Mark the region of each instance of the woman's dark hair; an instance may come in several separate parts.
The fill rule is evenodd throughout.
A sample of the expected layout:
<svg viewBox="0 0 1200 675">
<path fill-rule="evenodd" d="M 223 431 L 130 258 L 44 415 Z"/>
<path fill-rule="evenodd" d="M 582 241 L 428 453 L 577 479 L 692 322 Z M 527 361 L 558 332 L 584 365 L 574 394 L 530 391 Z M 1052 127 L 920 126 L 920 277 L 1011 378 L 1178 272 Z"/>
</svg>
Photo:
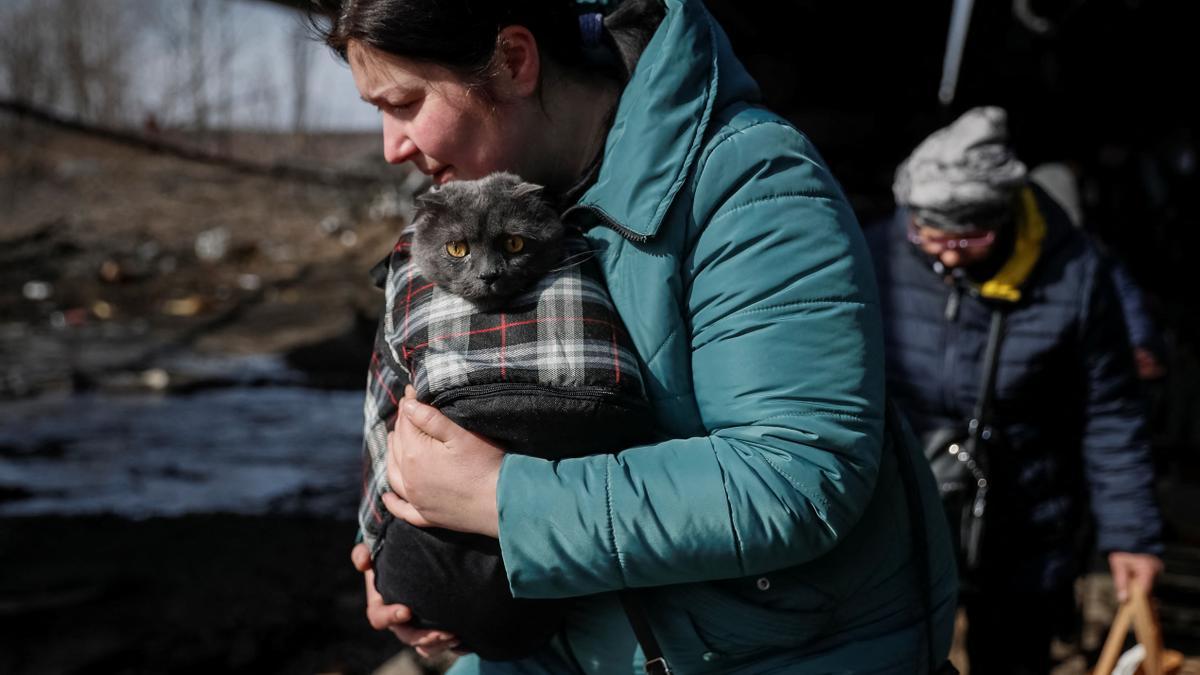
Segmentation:
<svg viewBox="0 0 1200 675">
<path fill-rule="evenodd" d="M 383 52 L 449 68 L 470 84 L 485 85 L 493 73 L 493 57 L 499 31 L 509 25 L 525 26 L 532 33 L 542 54 L 558 65 L 578 72 L 608 74 L 626 79 L 666 12 L 662 0 L 625 0 L 604 19 L 607 49 L 589 49 L 584 45 L 579 16 L 587 11 L 573 0 L 313 0 L 312 23 L 319 38 L 346 60 L 348 43 L 356 41 Z"/>
</svg>

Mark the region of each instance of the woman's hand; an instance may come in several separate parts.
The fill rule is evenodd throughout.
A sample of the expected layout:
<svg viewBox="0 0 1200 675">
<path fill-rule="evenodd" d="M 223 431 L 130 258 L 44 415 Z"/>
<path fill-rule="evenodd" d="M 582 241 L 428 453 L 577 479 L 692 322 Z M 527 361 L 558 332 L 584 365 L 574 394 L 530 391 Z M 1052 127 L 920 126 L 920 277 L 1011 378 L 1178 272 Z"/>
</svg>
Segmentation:
<svg viewBox="0 0 1200 675">
<path fill-rule="evenodd" d="M 1118 601 L 1123 603 L 1129 598 L 1129 594 L 1132 589 L 1137 588 L 1148 594 L 1152 589 L 1155 579 L 1163 571 L 1163 564 L 1160 558 L 1154 555 L 1123 552 L 1113 552 L 1108 554 L 1108 560 Z"/>
<path fill-rule="evenodd" d="M 452 635 L 442 631 L 412 628 L 405 625 L 413 617 L 408 607 L 398 604 L 387 605 L 375 587 L 373 567 L 368 548 L 365 544 L 359 543 L 352 550 L 351 559 L 356 569 L 363 573 L 366 586 L 367 615 L 370 625 L 377 630 L 389 630 L 404 643 L 414 647 L 420 655 L 427 658 L 435 656 L 448 649 L 454 649 L 460 642 Z"/>
<path fill-rule="evenodd" d="M 409 385 L 400 404 L 395 428 L 388 436 L 388 459 L 387 476 L 392 492 L 383 494 L 384 504 L 393 515 L 419 527 L 434 526 L 458 531 L 482 534 L 498 538 L 498 508 L 496 502 L 497 484 L 504 451 L 486 439 L 459 426 L 434 408 L 416 401 L 416 391 Z"/>
</svg>

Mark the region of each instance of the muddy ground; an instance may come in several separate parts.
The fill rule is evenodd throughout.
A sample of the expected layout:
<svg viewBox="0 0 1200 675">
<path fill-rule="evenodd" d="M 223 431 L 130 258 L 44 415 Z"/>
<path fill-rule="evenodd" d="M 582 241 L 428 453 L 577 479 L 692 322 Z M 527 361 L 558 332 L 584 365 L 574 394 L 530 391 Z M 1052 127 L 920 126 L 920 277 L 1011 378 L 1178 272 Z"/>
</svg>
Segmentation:
<svg viewBox="0 0 1200 675">
<path fill-rule="evenodd" d="M 347 135 L 307 141 L 303 161 L 375 177 L 377 182 L 330 185 L 252 175 L 149 153 L 79 134 L 56 132 L 28 124 L 6 129 L 0 148 L 0 399 L 56 389 L 106 386 L 119 374 L 145 372 L 170 350 L 197 350 L 204 353 L 278 353 L 331 341 L 313 376 L 334 378 L 355 368 L 347 360 L 363 358 L 355 345 L 338 343 L 368 333 L 382 301 L 366 276 L 370 266 L 387 253 L 404 219 L 414 181 L 409 173 L 381 164 L 374 136 Z M 226 143 L 263 163 L 296 162 L 300 146 L 290 137 L 247 134 Z"/>
</svg>

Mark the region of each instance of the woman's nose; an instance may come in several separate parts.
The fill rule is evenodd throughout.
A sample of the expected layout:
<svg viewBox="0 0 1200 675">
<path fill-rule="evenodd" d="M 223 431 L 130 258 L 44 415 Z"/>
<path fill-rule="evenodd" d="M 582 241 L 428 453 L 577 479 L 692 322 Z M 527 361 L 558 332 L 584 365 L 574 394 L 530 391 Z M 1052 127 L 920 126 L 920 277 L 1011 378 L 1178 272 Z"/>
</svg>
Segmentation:
<svg viewBox="0 0 1200 675">
<path fill-rule="evenodd" d="M 385 119 L 383 132 L 384 146 L 384 156 L 386 161 L 391 164 L 400 164 L 412 158 L 417 152 L 417 148 L 414 142 L 401 130 L 396 122 Z"/>
</svg>

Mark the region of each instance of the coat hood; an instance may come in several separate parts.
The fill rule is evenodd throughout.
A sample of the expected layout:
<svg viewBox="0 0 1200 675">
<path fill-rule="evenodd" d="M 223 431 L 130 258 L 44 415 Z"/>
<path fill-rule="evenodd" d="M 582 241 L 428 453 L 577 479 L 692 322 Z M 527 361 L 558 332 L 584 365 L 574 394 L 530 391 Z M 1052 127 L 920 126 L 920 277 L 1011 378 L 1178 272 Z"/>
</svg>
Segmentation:
<svg viewBox="0 0 1200 675">
<path fill-rule="evenodd" d="M 699 0 L 666 0 L 667 14 L 647 46 L 623 92 L 605 144 L 604 155 L 595 183 L 583 194 L 577 206 L 593 209 L 615 224 L 642 239 L 654 236 L 691 170 L 706 135 L 712 112 L 732 100 L 759 100 L 760 94 L 757 85 L 733 55 L 728 39 Z"/>
</svg>

